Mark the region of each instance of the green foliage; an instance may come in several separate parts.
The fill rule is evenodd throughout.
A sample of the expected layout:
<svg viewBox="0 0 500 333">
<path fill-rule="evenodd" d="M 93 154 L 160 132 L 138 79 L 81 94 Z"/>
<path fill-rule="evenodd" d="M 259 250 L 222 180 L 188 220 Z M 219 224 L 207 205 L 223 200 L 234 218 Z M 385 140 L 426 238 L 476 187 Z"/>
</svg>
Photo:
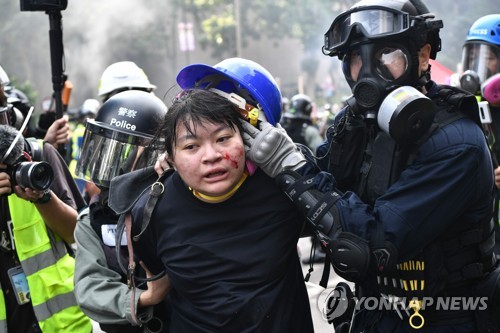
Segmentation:
<svg viewBox="0 0 500 333">
<path fill-rule="evenodd" d="M 35 89 L 30 81 L 26 81 L 22 83 L 18 82 L 16 78 L 14 77 L 9 77 L 11 81 L 11 85 L 26 94 L 30 102 L 30 104 L 35 105 L 36 101 L 38 97 L 38 93 L 36 89 Z"/>
</svg>

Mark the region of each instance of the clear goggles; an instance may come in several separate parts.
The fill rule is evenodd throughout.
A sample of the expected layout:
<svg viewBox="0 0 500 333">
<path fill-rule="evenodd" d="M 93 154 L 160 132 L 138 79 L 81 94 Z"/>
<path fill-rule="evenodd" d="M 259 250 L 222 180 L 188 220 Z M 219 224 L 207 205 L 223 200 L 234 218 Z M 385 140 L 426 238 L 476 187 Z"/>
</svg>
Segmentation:
<svg viewBox="0 0 500 333">
<path fill-rule="evenodd" d="M 325 36 L 324 51 L 332 51 L 339 47 L 346 45 L 348 42 L 354 27 L 358 27 L 361 33 L 366 37 L 372 39 L 380 38 L 403 33 L 411 27 L 411 16 L 407 13 L 395 9 L 379 6 L 367 6 L 354 8 L 338 16 L 333 22 Z"/>
<path fill-rule="evenodd" d="M 76 176 L 87 181 L 91 181 L 97 185 L 104 187 L 109 187 L 111 180 L 116 176 L 127 173 L 131 171 L 153 165 L 156 161 L 159 154 L 157 149 L 150 149 L 148 146 L 152 138 L 148 136 L 138 136 L 116 131 L 101 125 L 93 120 L 88 120 L 86 124 L 86 128 L 76 168 Z"/>
<path fill-rule="evenodd" d="M 478 76 L 481 82 L 483 82 L 491 76 L 497 73 L 500 73 L 500 47 L 480 42 L 469 42 L 463 46 L 462 58 L 463 70 L 464 72 L 469 70 L 475 72 Z"/>
<path fill-rule="evenodd" d="M 363 45 L 347 53 L 343 60 L 343 70 L 347 77 L 353 81 L 357 81 L 360 79 L 361 73 L 367 73 L 371 75 L 375 74 L 388 82 L 394 81 L 402 77 L 408 70 L 409 64 L 408 55 L 401 49 L 396 47 L 384 46 L 374 47 L 370 53 L 374 54 L 361 55 L 364 50 Z M 371 71 L 370 66 L 374 65 L 375 73 L 367 72 Z M 368 60 L 368 64 L 363 63 L 363 59 Z M 363 66 L 369 66 L 368 69 Z M 372 59 L 376 60 L 373 63 Z"/>
</svg>

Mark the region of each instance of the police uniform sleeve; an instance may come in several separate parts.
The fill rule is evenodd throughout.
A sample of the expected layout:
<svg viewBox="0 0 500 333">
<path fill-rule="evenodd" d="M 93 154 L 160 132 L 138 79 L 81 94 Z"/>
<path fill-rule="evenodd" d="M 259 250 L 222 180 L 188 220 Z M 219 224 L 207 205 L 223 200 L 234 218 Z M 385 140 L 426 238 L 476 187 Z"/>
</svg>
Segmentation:
<svg viewBox="0 0 500 333">
<path fill-rule="evenodd" d="M 367 269 L 371 259 L 372 268 L 392 268 L 398 260 L 407 260 L 420 251 L 459 219 L 475 221 L 490 214 L 492 204 L 493 180 L 490 156 L 482 133 L 479 127 L 470 120 L 459 120 L 439 131 L 420 147 L 418 158 L 401 175 L 398 181 L 376 200 L 374 205 L 365 204 L 358 196 L 351 192 L 341 193 L 335 186 L 335 179 L 324 174 L 302 176 L 290 173 L 281 175 L 277 180 L 311 223 L 330 249 L 332 264 L 343 270 L 340 275 L 351 281 L 362 278 Z M 357 268 L 351 271 L 348 266 Z"/>
<path fill-rule="evenodd" d="M 55 148 L 50 143 L 44 143 L 43 150 L 43 160 L 51 165 L 54 172 L 54 180 L 51 186 L 51 190 L 65 203 L 78 211 L 84 208 L 86 204 L 64 160 Z"/>
<path fill-rule="evenodd" d="M 80 214 L 75 233 L 75 238 L 77 246 L 75 272 L 75 296 L 83 312 L 96 322 L 108 324 L 123 324 L 132 323 L 131 310 L 131 300 L 132 290 L 127 285 L 122 282 L 119 274 L 108 267 L 105 255 L 102 246 L 102 241 L 91 227 L 88 212 L 88 207 Z M 135 297 L 135 306 L 136 310 L 139 297 L 144 291 L 136 288 Z"/>
</svg>

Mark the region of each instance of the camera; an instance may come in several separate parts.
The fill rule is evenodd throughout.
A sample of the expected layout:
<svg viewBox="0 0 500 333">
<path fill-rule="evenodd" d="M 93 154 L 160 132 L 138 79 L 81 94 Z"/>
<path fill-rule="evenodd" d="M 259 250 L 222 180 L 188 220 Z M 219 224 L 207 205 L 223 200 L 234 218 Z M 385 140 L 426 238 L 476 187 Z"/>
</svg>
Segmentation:
<svg viewBox="0 0 500 333">
<path fill-rule="evenodd" d="M 5 172 L 10 176 L 11 180 L 12 186 L 18 185 L 24 188 L 30 188 L 45 191 L 51 186 L 54 178 L 54 174 L 51 166 L 46 162 L 30 162 L 22 160 L 12 165 L 8 166 Z"/>
<path fill-rule="evenodd" d="M 65 10 L 67 6 L 67 0 L 20 0 L 20 11 L 57 11 Z"/>
</svg>

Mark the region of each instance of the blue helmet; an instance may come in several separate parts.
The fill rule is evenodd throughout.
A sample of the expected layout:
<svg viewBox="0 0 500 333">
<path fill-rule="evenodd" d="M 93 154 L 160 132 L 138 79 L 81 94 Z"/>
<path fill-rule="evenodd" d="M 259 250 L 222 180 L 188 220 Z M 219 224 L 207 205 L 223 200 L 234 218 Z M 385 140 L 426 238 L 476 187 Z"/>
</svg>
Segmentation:
<svg viewBox="0 0 500 333">
<path fill-rule="evenodd" d="M 467 33 L 466 42 L 471 41 L 481 41 L 495 45 L 500 46 L 500 14 L 490 14 L 482 17 L 475 21 Z"/>
<path fill-rule="evenodd" d="M 228 58 L 213 66 L 202 64 L 195 64 L 187 66 L 179 72 L 176 79 L 179 86 L 183 89 L 189 89 L 193 88 L 208 89 L 214 88 L 222 91 L 226 93 L 234 93 L 244 98 L 247 103 L 257 107 L 264 112 L 267 121 L 273 125 L 277 124 L 281 118 L 282 98 L 281 93 L 273 76 L 264 67 L 253 61 L 241 58 Z"/>
<path fill-rule="evenodd" d="M 474 22 L 468 31 L 466 39 L 463 46 L 462 57 L 462 65 L 464 73 L 460 79 L 461 87 L 464 89 L 476 94 L 479 94 L 480 85 L 493 75 L 500 72 L 500 43 L 500 14 L 492 14 L 481 17 Z M 496 61 L 491 60 L 496 59 Z"/>
</svg>

